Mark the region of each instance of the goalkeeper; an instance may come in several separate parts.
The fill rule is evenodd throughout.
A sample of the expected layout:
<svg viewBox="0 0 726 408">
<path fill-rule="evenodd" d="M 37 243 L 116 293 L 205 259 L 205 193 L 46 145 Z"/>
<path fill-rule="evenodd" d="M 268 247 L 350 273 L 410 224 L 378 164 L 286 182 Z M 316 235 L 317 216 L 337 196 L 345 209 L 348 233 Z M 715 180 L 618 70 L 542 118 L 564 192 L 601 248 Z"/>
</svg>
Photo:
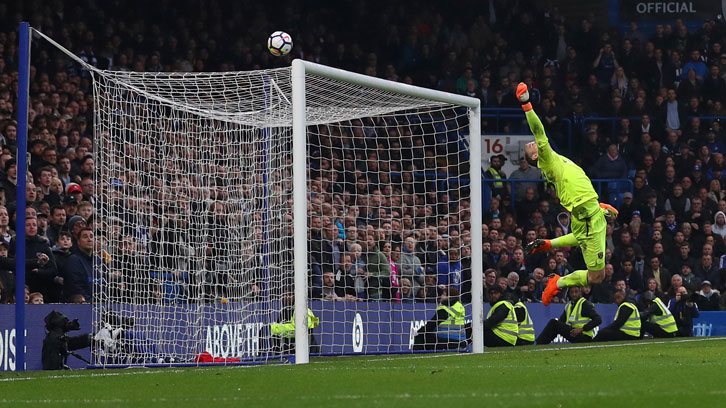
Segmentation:
<svg viewBox="0 0 726 408">
<path fill-rule="evenodd" d="M 602 283 L 604 277 L 606 238 L 606 217 L 617 217 L 617 211 L 611 205 L 598 203 L 598 196 L 585 172 L 569 159 L 554 152 L 550 145 L 542 124 L 529 102 L 529 95 L 527 87 L 524 83 L 519 83 L 516 92 L 517 97 L 520 101 L 530 128 L 536 139 L 525 146 L 525 156 L 530 165 L 539 167 L 544 178 L 555 186 L 561 203 L 572 215 L 572 233 L 551 240 L 537 239 L 527 244 L 525 250 L 527 254 L 548 251 L 552 248 L 577 246 L 581 247 L 588 270 L 578 270 L 564 277 L 552 274 L 542 295 L 542 303 L 547 306 L 562 287 L 585 286 Z"/>
</svg>

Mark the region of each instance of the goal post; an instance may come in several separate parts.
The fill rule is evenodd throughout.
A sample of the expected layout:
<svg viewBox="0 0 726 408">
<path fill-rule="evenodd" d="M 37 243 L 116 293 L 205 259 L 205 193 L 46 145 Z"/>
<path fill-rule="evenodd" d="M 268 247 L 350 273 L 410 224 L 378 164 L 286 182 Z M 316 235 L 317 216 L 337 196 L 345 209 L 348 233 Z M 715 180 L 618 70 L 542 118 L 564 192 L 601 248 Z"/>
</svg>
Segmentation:
<svg viewBox="0 0 726 408">
<path fill-rule="evenodd" d="M 447 329 L 448 349 L 483 353 L 481 159 L 480 100 L 377 78 L 295 59 L 291 67 L 243 72 L 136 72 L 103 70 L 93 67 L 35 29 L 61 56 L 90 74 L 94 97 L 93 128 L 95 253 L 105 255 L 94 267 L 92 307 L 93 332 L 97 335 L 91 365 L 101 367 L 214 363 L 229 364 L 292 360 L 303 365 L 312 355 L 411 353 L 415 348 L 415 334 L 437 310 L 444 293 L 464 304 Z M 425 350 L 442 350 L 432 343 L 425 337 Z M 464 338 L 463 319 L 470 337 Z"/>
<path fill-rule="evenodd" d="M 293 171 L 295 182 L 294 198 L 295 228 L 295 267 L 296 359 L 298 363 L 307 363 L 309 358 L 306 316 L 307 304 L 307 256 L 307 209 L 305 205 L 307 164 L 306 156 L 307 128 L 306 80 L 308 75 L 314 75 L 329 79 L 433 101 L 467 107 L 469 119 L 469 148 L 471 213 L 472 224 L 471 233 L 471 248 L 482 248 L 482 235 L 481 182 L 481 158 L 480 103 L 478 99 L 376 78 L 298 59 L 292 61 L 293 137 L 294 146 Z M 483 353 L 483 320 L 482 263 L 480 251 L 472 251 L 472 345 L 474 353 Z"/>
</svg>

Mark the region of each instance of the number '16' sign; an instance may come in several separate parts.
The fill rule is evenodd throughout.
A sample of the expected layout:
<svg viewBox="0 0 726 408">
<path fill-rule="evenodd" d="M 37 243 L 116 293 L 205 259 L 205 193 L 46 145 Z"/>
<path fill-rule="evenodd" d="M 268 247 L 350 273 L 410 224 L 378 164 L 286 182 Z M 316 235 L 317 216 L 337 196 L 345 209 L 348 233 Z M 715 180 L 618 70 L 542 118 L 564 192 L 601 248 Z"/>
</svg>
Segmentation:
<svg viewBox="0 0 726 408">
<path fill-rule="evenodd" d="M 502 153 L 504 150 L 504 146 L 502 143 L 502 139 L 498 138 L 483 138 L 483 150 L 485 155 L 493 155 Z"/>
</svg>

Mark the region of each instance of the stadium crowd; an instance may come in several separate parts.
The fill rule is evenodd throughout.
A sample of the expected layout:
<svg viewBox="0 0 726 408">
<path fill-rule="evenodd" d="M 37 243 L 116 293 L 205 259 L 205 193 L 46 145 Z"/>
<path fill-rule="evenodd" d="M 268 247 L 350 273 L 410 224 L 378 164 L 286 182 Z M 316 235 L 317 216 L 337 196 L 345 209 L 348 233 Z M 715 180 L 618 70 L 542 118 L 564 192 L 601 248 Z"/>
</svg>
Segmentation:
<svg viewBox="0 0 726 408">
<path fill-rule="evenodd" d="M 148 18 L 139 18 L 127 4 L 90 2 L 82 8 L 34 1 L 0 6 L 0 180 L 0 260 L 1 302 L 13 301 L 14 216 L 16 209 L 17 21 L 26 20 L 95 67 L 123 71 L 178 72 L 246 70 L 284 66 L 297 57 L 366 74 L 477 97 L 485 108 L 520 107 L 513 93 L 518 82 L 525 82 L 550 137 L 561 147 L 568 141 L 563 118 L 573 121 L 574 158 L 594 178 L 631 178 L 635 189 L 618 197 L 620 214 L 608 229 L 606 278 L 602 285 L 584 288 L 583 296 L 596 303 L 612 303 L 615 290 L 625 290 L 636 300 L 649 291 L 667 302 L 681 292 L 696 293 L 700 310 L 726 310 L 726 300 L 718 296 L 726 287 L 726 194 L 725 131 L 716 117 L 726 117 L 726 49 L 726 26 L 711 20 L 692 33 L 680 22 L 657 26 L 654 35 L 645 36 L 634 23 L 628 32 L 596 28 L 590 19 L 569 22 L 555 10 L 544 10 L 526 2 L 492 1 L 489 8 L 477 5 L 468 16 L 437 10 L 437 2 L 424 2 L 416 7 L 368 1 L 331 5 L 310 11 L 295 2 L 282 2 L 280 21 L 269 22 L 262 3 L 171 2 L 144 3 Z M 353 301 L 435 302 L 443 287 L 455 287 L 469 302 L 471 282 L 470 214 L 467 187 L 445 187 L 421 174 L 442 173 L 455 177 L 468 171 L 459 144 L 439 143 L 434 129 L 368 120 L 348 126 L 316 128 L 310 135 L 309 236 L 311 296 L 319 299 Z M 94 161 L 98 146 L 92 131 L 95 117 L 90 74 L 37 40 L 33 47 L 26 220 L 28 285 L 26 302 L 87 302 L 92 300 L 91 270 L 94 261 L 106 264 L 119 275 L 143 262 L 155 281 L 174 281 L 148 293 L 159 301 L 181 301 L 190 291 L 195 264 L 173 265 L 169 274 L 152 270 L 154 252 L 162 250 L 159 242 L 182 245 L 185 238 L 160 236 L 157 228 L 128 227 L 121 216 L 108 231 L 100 230 L 95 196 Z M 527 257 L 522 248 L 533 239 L 567 234 L 570 221 L 552 190 L 543 185 L 519 183 L 512 192 L 506 183 L 491 183 L 492 198 L 483 216 L 484 288 L 498 285 L 512 300 L 539 301 L 549 274 L 565 274 L 584 267 L 578 248 L 564 248 Z M 297 40 L 291 55 L 275 59 L 264 48 L 264 34 L 283 27 Z M 538 171 L 522 160 L 516 174 L 501 174 L 503 156 L 494 156 L 488 174 L 514 178 L 538 178 Z M 514 132 L 522 127 L 522 120 L 483 120 L 484 132 Z M 184 210 L 217 216 L 225 211 L 219 195 L 208 207 Z M 612 127 L 585 120 L 589 116 L 619 118 Z M 337 18 L 342 8 L 360 15 L 353 23 Z M 128 207 L 152 206 L 153 199 L 118 203 Z M 148 157 L 151 151 L 131 145 L 131 156 Z M 174 189 L 188 181 L 179 178 L 168 182 Z M 245 289 L 257 293 L 262 283 L 256 281 Z M 105 247 L 106 240 L 119 244 L 117 248 Z M 290 226 L 291 216 L 280 221 Z M 565 292 L 555 302 L 568 299 Z"/>
</svg>

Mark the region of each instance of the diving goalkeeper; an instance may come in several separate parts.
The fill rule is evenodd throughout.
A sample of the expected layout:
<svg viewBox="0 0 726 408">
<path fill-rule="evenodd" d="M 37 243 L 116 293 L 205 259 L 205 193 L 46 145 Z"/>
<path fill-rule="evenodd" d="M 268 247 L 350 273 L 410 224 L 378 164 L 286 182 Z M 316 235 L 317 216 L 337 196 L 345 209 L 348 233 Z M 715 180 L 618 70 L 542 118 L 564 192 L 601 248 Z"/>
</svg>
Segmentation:
<svg viewBox="0 0 726 408">
<path fill-rule="evenodd" d="M 537 239 L 528 244 L 525 249 L 526 253 L 531 253 L 548 251 L 552 248 L 577 246 L 581 247 L 588 270 L 578 270 L 564 277 L 552 274 L 542 295 L 542 303 L 547 306 L 561 288 L 575 286 L 584 286 L 601 283 L 604 278 L 607 216 L 617 216 L 617 210 L 608 204 L 599 204 L 597 195 L 590 180 L 582 169 L 569 159 L 554 152 L 550 145 L 542 124 L 529 102 L 529 95 L 527 87 L 524 83 L 519 83 L 516 92 L 535 140 L 525 145 L 525 156 L 530 165 L 539 167 L 544 178 L 555 186 L 561 205 L 572 213 L 572 233 L 551 240 Z"/>
</svg>

